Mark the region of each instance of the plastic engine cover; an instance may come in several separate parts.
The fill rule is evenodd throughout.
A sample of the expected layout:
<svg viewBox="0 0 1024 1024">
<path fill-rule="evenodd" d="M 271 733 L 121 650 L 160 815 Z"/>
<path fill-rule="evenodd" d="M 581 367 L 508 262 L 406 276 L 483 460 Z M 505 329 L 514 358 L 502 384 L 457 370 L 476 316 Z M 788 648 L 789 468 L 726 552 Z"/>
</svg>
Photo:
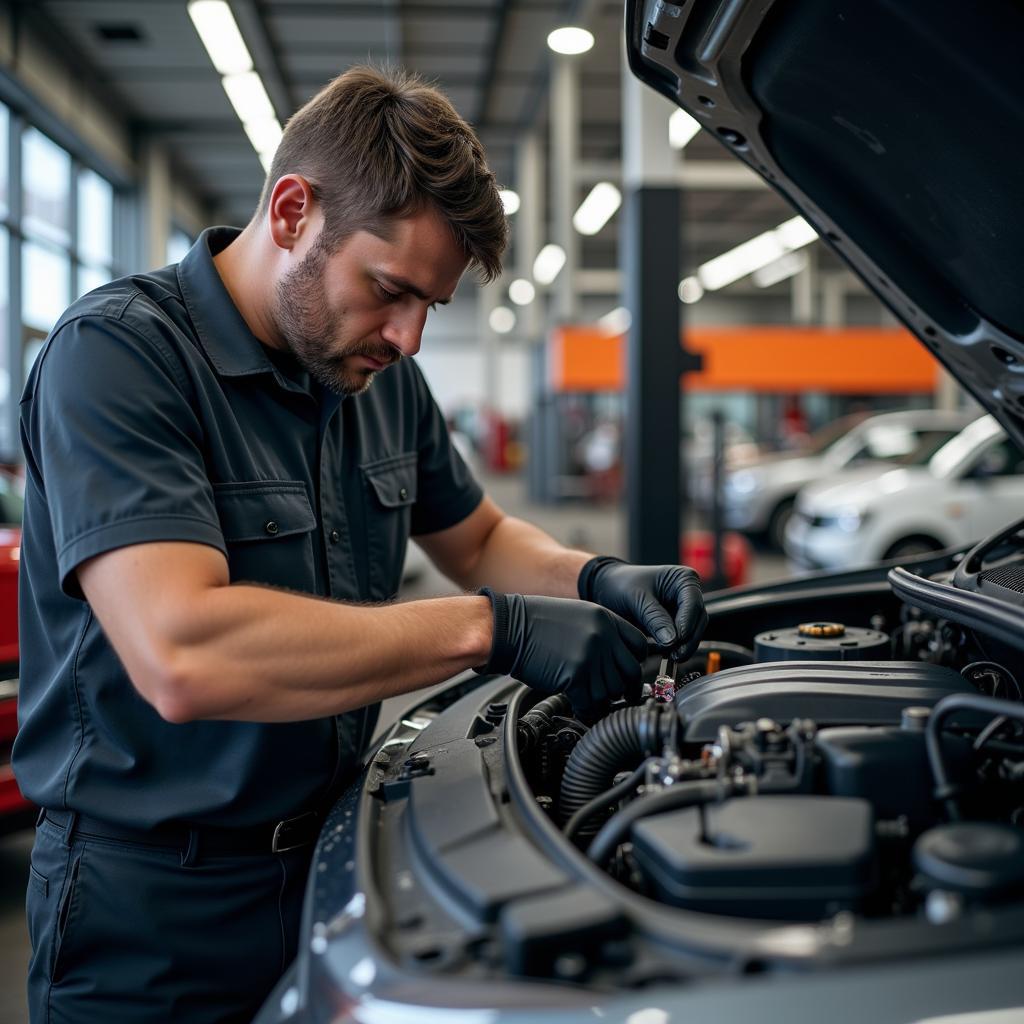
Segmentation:
<svg viewBox="0 0 1024 1024">
<path fill-rule="evenodd" d="M 711 742 L 716 738 L 718 727 L 767 717 L 784 724 L 797 718 L 814 720 L 819 727 L 850 725 L 899 725 L 903 708 L 910 706 L 932 706 L 950 693 L 975 692 L 965 679 L 953 669 L 922 662 L 796 662 L 761 663 L 721 671 L 688 684 L 676 694 L 675 703 L 684 724 L 684 737 L 687 742 Z"/>
<path fill-rule="evenodd" d="M 666 903 L 691 910 L 745 917 L 815 920 L 845 909 L 857 909 L 868 892 L 874 876 L 874 820 L 870 804 L 860 799 L 814 796 L 769 796 L 739 798 L 703 808 L 706 835 L 702 835 L 701 808 L 693 807 L 642 820 L 633 827 L 633 855 L 655 896 Z"/>
</svg>

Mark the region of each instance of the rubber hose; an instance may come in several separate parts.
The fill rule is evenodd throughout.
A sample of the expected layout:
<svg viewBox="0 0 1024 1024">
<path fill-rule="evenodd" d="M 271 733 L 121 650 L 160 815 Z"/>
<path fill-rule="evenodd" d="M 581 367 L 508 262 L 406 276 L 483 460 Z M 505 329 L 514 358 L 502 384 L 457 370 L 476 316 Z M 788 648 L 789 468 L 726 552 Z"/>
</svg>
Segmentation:
<svg viewBox="0 0 1024 1024">
<path fill-rule="evenodd" d="M 637 799 L 612 816 L 604 825 L 587 850 L 587 858 L 602 867 L 614 853 L 618 845 L 628 839 L 632 826 L 642 818 L 703 803 L 710 803 L 730 794 L 736 789 L 729 779 L 723 784 L 716 780 L 710 779 L 683 782 L 645 797 Z"/>
<path fill-rule="evenodd" d="M 941 731 L 945 720 L 956 711 L 971 710 L 990 715 L 993 719 L 1000 717 L 1024 722 L 1024 709 L 1014 702 L 971 693 L 954 693 L 941 699 L 932 709 L 927 722 L 925 738 L 926 750 L 935 784 L 935 797 L 944 804 L 950 821 L 960 821 L 959 801 L 960 787 L 951 783 L 947 774 L 942 748 Z"/>
<path fill-rule="evenodd" d="M 563 822 L 571 818 L 580 808 L 611 787 L 616 774 L 625 770 L 632 771 L 640 761 L 654 754 L 661 754 L 666 743 L 675 733 L 677 717 L 674 705 L 648 704 L 616 710 L 593 726 L 575 747 L 567 762 L 561 785 L 559 810 Z M 599 818 L 592 818 L 579 832 L 580 836 L 593 835 L 600 823 Z"/>
<path fill-rule="evenodd" d="M 570 699 L 562 694 L 555 694 L 539 701 L 521 717 L 517 729 L 517 736 L 522 750 L 532 750 L 549 731 L 555 717 L 565 717 L 573 715 Z"/>
</svg>

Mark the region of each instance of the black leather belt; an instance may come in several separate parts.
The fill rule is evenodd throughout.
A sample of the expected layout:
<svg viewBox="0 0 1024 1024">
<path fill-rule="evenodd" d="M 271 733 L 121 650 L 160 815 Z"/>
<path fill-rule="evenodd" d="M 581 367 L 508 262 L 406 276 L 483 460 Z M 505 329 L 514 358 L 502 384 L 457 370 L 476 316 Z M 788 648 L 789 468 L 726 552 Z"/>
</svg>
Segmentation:
<svg viewBox="0 0 1024 1024">
<path fill-rule="evenodd" d="M 42 809 L 36 824 L 48 821 L 65 830 L 72 828 L 75 835 L 105 839 L 152 848 L 171 848 L 182 851 L 198 849 L 201 856 L 216 856 L 276 854 L 309 846 L 316 842 L 324 816 L 320 812 L 312 811 L 276 822 L 258 826 L 236 828 L 204 825 L 191 826 L 179 823 L 164 824 L 147 829 L 135 829 L 109 823 L 84 815 L 77 815 L 73 812 Z"/>
</svg>

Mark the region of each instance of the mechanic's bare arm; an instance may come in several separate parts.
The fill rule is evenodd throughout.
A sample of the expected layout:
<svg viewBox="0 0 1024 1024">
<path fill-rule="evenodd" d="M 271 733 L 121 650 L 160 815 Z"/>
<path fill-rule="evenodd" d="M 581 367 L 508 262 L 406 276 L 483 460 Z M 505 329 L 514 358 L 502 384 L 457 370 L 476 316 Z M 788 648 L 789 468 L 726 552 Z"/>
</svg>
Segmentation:
<svg viewBox="0 0 1024 1024">
<path fill-rule="evenodd" d="M 486 496 L 474 512 L 452 528 L 416 537 L 416 541 L 445 575 L 466 589 L 486 585 L 502 591 L 570 598 L 578 598 L 577 581 L 580 570 L 593 554 L 566 548 L 540 529 L 525 521 L 505 514 L 490 498 Z"/>
<path fill-rule="evenodd" d="M 169 722 L 216 718 L 267 722 L 304 720 L 342 712 L 444 680 L 460 671 L 487 662 L 492 643 L 492 609 L 487 597 L 465 596 L 377 606 L 350 605 L 254 585 L 230 584 L 226 558 L 215 548 L 193 543 L 151 543 L 125 547 L 95 557 L 78 567 L 78 578 L 84 594 L 138 691 Z"/>
</svg>

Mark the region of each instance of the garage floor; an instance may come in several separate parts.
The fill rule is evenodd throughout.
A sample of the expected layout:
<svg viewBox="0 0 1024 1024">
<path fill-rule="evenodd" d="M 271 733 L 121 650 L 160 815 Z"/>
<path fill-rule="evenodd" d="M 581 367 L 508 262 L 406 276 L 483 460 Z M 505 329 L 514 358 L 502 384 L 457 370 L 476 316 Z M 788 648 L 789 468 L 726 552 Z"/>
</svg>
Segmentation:
<svg viewBox="0 0 1024 1024">
<path fill-rule="evenodd" d="M 23 1024 L 27 1019 L 24 991 L 29 952 L 24 916 L 25 883 L 32 841 L 31 832 L 0 839 L 0 1020 L 6 1024 Z M 515 477 L 487 477 L 484 482 L 489 493 L 510 514 L 521 515 L 545 529 L 561 542 L 597 552 L 618 555 L 624 555 L 624 523 L 621 511 L 616 507 L 575 504 L 555 507 L 527 505 L 522 498 L 522 481 Z M 405 596 L 416 598 L 456 592 L 455 588 L 431 567 L 408 588 Z M 759 555 L 754 561 L 751 583 L 786 575 L 782 558 Z M 385 702 L 381 723 L 392 722 L 406 705 L 418 699 L 418 695 Z"/>
</svg>

